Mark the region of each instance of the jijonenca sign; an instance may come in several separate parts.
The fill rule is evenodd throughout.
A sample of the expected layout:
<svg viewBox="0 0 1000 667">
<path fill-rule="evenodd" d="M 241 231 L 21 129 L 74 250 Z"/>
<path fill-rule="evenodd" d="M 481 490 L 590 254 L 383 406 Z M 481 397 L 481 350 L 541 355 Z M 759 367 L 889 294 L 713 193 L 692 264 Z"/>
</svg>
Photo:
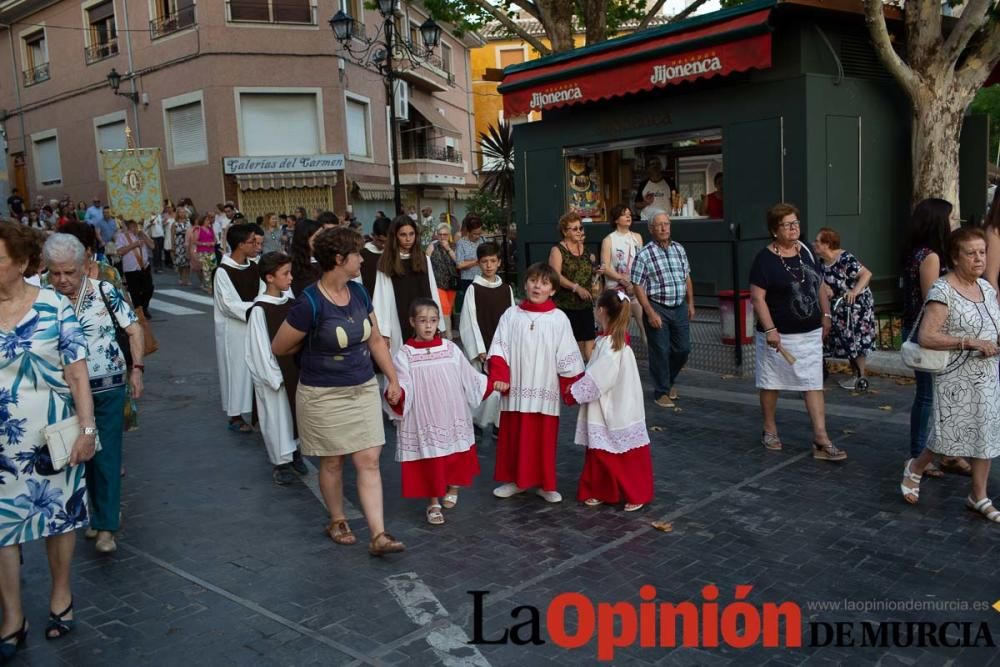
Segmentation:
<svg viewBox="0 0 1000 667">
<path fill-rule="evenodd" d="M 224 158 L 224 173 L 235 175 L 270 173 L 324 171 L 332 171 L 345 170 L 345 160 L 343 154 L 330 154 L 328 155 L 291 156 L 249 157 L 230 157 Z"/>
<path fill-rule="evenodd" d="M 655 85 L 668 83 L 674 80 L 704 74 L 709 74 L 723 69 L 720 58 L 712 56 L 680 64 L 666 64 L 654 65 L 650 82 Z"/>
<path fill-rule="evenodd" d="M 552 91 L 533 93 L 530 103 L 530 109 L 542 109 L 548 106 L 583 99 L 583 94 L 578 84 L 568 88 Z"/>
</svg>

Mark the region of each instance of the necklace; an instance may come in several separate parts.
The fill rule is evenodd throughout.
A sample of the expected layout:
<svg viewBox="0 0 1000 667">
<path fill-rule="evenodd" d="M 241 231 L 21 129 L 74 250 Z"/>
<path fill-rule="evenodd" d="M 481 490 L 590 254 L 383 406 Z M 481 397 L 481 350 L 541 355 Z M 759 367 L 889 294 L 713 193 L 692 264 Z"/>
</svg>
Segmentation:
<svg viewBox="0 0 1000 667">
<path fill-rule="evenodd" d="M 535 327 L 535 322 L 541 317 L 545 315 L 547 311 L 540 313 L 534 317 L 528 316 L 530 322 L 529 331 L 533 331 Z"/>
<path fill-rule="evenodd" d="M 785 258 L 781 254 L 777 244 L 774 244 L 772 250 L 776 255 L 784 268 L 795 282 L 803 283 L 805 279 L 805 271 L 800 258 L 799 266 L 797 267 L 798 273 L 796 277 L 796 273 L 789 264 L 785 262 Z"/>
<path fill-rule="evenodd" d="M 349 323 L 354 323 L 354 319 L 351 313 L 346 306 L 341 306 L 334 301 L 332 296 L 321 283 L 321 281 L 317 281 L 317 286 L 330 303 L 338 309 L 342 313 Z M 347 304 L 350 305 L 350 300 Z"/>
</svg>

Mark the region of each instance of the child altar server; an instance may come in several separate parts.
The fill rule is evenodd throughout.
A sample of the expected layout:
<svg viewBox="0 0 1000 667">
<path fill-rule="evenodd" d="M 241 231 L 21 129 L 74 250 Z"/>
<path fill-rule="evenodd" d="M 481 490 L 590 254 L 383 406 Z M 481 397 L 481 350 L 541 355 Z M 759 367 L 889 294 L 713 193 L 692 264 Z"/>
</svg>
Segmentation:
<svg viewBox="0 0 1000 667">
<path fill-rule="evenodd" d="M 581 404 L 577 424 L 575 442 L 586 447 L 584 466 L 579 483 L 577 498 L 588 506 L 625 502 L 624 511 L 636 511 L 653 500 L 654 488 L 649 439 L 645 421 L 642 387 L 634 354 L 626 340 L 630 314 L 630 298 L 623 292 L 611 289 L 603 292 L 597 302 L 596 318 L 603 335 L 599 336 L 584 375 L 571 386 L 569 392 L 573 402 Z"/>
<path fill-rule="evenodd" d="M 271 350 L 272 340 L 288 314 L 292 301 L 288 295 L 292 283 L 291 258 L 280 251 L 264 254 L 258 265 L 260 274 L 266 285 L 266 291 L 257 297 L 248 313 L 248 334 L 246 342 L 246 361 L 254 386 L 254 392 L 261 430 L 268 456 L 273 466 L 272 479 L 277 485 L 288 485 L 294 480 L 293 470 L 304 475 L 307 471 L 298 451 L 298 437 L 295 419 L 295 393 L 298 382 L 299 370 L 292 355 L 274 356 Z"/>
<path fill-rule="evenodd" d="M 396 458 L 402 465 L 402 495 L 406 498 L 427 498 L 426 519 L 433 526 L 446 522 L 442 510 L 454 508 L 458 501 L 459 487 L 470 485 L 479 471 L 471 410 L 480 404 L 486 389 L 486 376 L 475 370 L 454 343 L 439 336 L 440 311 L 437 304 L 429 298 L 417 298 L 411 302 L 409 323 L 414 333 L 394 355 L 394 364 L 402 391 L 400 400 L 387 411 L 397 423 L 397 441 Z"/>
<path fill-rule="evenodd" d="M 527 269 L 525 286 L 527 299 L 516 307 L 508 309 L 501 318 L 488 353 L 489 386 L 502 394 L 494 479 L 504 483 L 493 491 L 495 497 L 508 498 L 532 487 L 538 487 L 537 494 L 548 502 L 558 503 L 563 499 L 556 489 L 556 452 L 560 398 L 584 371 L 584 365 L 567 316 L 555 307 L 551 299 L 558 284 L 558 274 L 546 263 L 535 263 Z"/>
<path fill-rule="evenodd" d="M 516 304 L 512 290 L 497 274 L 500 264 L 500 249 L 494 242 L 485 242 L 478 247 L 477 256 L 480 273 L 466 291 L 460 319 L 460 336 L 466 354 L 477 368 L 485 370 L 486 355 L 491 345 L 501 317 L 506 310 Z M 493 393 L 473 413 L 475 424 L 483 428 L 490 424 L 496 430 L 499 425 L 500 405 L 500 395 Z"/>
</svg>

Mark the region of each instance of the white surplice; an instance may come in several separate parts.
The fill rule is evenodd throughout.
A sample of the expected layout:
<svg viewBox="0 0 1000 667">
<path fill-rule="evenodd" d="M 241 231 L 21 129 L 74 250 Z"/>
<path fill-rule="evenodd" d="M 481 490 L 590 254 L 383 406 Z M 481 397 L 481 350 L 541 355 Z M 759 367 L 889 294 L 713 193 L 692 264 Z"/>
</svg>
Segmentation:
<svg viewBox="0 0 1000 667">
<path fill-rule="evenodd" d="M 475 300 L 475 284 L 494 289 L 504 288 L 510 293 L 510 306 L 517 305 L 512 291 L 498 275 L 491 281 L 480 275 L 474 278 L 473 285 L 468 286 L 464 299 L 460 317 L 459 332 L 464 351 L 477 370 L 485 370 L 479 359 L 480 354 L 486 355 L 487 350 L 477 317 L 477 310 Z M 498 426 L 500 411 L 500 395 L 494 391 L 473 413 L 475 423 L 482 428 L 488 425 Z"/>
<path fill-rule="evenodd" d="M 570 390 L 574 398 L 580 405 L 574 443 L 615 454 L 621 454 L 636 448 L 648 445 L 650 441 L 646 426 L 642 386 L 634 354 L 630 346 L 626 345 L 620 350 L 613 350 L 611 337 L 603 336 L 598 338 L 584 376 L 572 385 Z"/>
<path fill-rule="evenodd" d="M 584 372 L 584 364 L 567 316 L 557 308 L 544 312 L 530 312 L 519 306 L 507 310 L 501 318 L 487 357 L 501 357 L 510 368 L 510 391 L 501 398 L 501 411 L 540 414 L 558 417 L 561 399 L 559 377 L 574 377 Z"/>
<path fill-rule="evenodd" d="M 387 414 L 397 422 L 397 438 L 396 461 L 406 462 L 441 457 L 468 451 L 475 443 L 471 410 L 480 404 L 486 388 L 486 376 L 476 371 L 455 344 L 447 340 L 440 340 L 440 344 L 429 347 L 415 348 L 408 344 L 402 345 L 393 358 L 400 385 L 404 393 L 403 414 L 399 415 L 384 403 Z"/>
<path fill-rule="evenodd" d="M 394 355 L 403 344 L 402 333 L 398 316 L 392 278 L 379 270 L 376 277 L 372 306 L 376 317 L 381 335 L 390 338 L 390 351 Z M 425 257 L 426 263 L 426 269 L 425 274 L 429 282 L 431 297 L 441 313 L 441 304 L 433 271 L 429 257 Z M 444 332 L 446 328 L 443 316 L 439 324 L 439 331 Z M 400 253 L 401 259 L 408 260 L 410 255 Z"/>
<path fill-rule="evenodd" d="M 298 445 L 294 435 L 294 424 L 281 370 L 271 348 L 271 339 L 268 332 L 265 314 L 262 308 L 253 308 L 250 313 L 246 343 L 245 358 L 254 387 L 261 431 L 270 462 L 274 465 L 290 463 Z M 255 303 L 284 304 L 289 300 L 289 296 L 273 297 L 262 293 L 255 299 Z"/>
<path fill-rule="evenodd" d="M 246 302 L 241 299 L 225 270 L 219 266 L 214 276 L 214 317 L 217 360 L 223 409 L 229 417 L 234 417 L 250 413 L 253 407 L 252 382 L 245 358 L 245 341 L 247 333 L 246 315 L 253 302 Z M 247 269 L 251 263 L 239 265 L 226 254 L 220 263 L 239 269 Z M 264 291 L 264 285 L 261 281 L 258 294 Z"/>
</svg>

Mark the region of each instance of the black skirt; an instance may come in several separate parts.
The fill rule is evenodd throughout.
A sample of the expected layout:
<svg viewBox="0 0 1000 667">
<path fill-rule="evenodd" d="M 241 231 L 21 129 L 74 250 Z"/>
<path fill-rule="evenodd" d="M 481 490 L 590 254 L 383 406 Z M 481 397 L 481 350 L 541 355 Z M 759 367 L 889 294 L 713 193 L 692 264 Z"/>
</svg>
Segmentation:
<svg viewBox="0 0 1000 667">
<path fill-rule="evenodd" d="M 559 309 L 566 314 L 570 322 L 574 337 L 577 342 L 585 342 L 595 340 L 596 325 L 592 308 L 588 307 L 583 309 Z"/>
</svg>

